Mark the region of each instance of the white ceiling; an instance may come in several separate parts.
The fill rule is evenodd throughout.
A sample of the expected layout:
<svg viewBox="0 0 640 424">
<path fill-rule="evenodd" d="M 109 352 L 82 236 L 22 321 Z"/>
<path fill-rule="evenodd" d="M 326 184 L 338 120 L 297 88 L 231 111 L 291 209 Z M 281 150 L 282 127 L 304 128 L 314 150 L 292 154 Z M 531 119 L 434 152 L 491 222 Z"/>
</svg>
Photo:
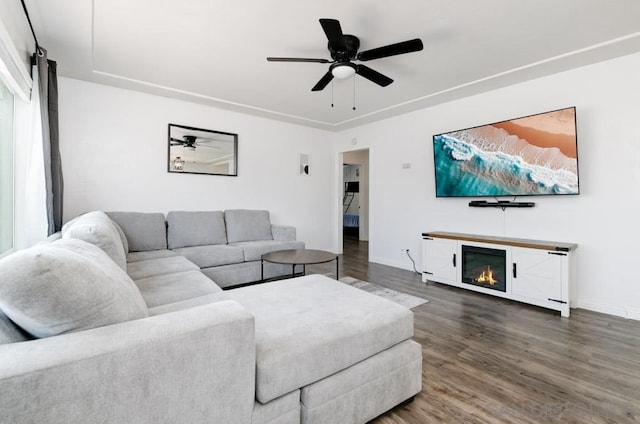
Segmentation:
<svg viewBox="0 0 640 424">
<path fill-rule="evenodd" d="M 457 98 L 622 55 L 640 51 L 640 0 L 403 0 L 268 0 L 25 0 L 41 45 L 48 49 L 50 58 L 57 61 L 60 75 L 174 97 L 329 130 L 339 130 Z M 414 38 L 422 38 L 424 51 L 365 62 L 368 66 L 396 80 L 384 89 L 356 75 L 355 82 L 356 111 L 352 110 L 354 95 L 354 80 L 333 80 L 333 109 L 331 83 L 321 92 L 309 91 L 328 69 L 328 64 L 266 62 L 266 56 L 330 58 L 319 17 L 339 19 L 344 33 L 360 37 L 361 51 Z"/>
</svg>

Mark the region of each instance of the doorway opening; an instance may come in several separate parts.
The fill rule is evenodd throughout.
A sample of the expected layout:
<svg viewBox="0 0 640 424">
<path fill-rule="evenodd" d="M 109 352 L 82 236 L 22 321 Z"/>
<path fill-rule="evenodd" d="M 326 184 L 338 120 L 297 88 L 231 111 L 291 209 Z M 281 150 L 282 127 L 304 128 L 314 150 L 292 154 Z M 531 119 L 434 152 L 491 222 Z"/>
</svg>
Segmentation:
<svg viewBox="0 0 640 424">
<path fill-rule="evenodd" d="M 342 227 L 341 231 L 343 240 L 343 247 L 346 241 L 352 242 L 367 242 L 369 239 L 369 149 L 363 149 L 361 150 L 343 152 L 342 159 L 342 199 Z"/>
</svg>

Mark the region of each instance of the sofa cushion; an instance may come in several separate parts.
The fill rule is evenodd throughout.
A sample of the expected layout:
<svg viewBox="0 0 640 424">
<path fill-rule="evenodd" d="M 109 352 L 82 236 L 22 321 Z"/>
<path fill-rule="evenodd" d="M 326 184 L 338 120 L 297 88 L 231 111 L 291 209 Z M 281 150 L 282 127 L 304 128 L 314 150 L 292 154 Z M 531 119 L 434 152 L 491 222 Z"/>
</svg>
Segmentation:
<svg viewBox="0 0 640 424">
<path fill-rule="evenodd" d="M 0 261 L 0 309 L 15 323 L 33 336 L 40 338 L 132 320 L 148 316 L 146 305 L 139 291 L 131 279 L 100 248 L 81 240 L 69 238 L 45 245 L 40 245 L 17 252 Z"/>
<path fill-rule="evenodd" d="M 156 307 L 210 294 L 222 291 L 223 290 L 211 280 L 199 271 L 188 271 L 170 274 L 167 274 L 136 280 L 135 283 L 139 289 L 148 308 Z"/>
<path fill-rule="evenodd" d="M 175 256 L 171 257 L 167 257 L 152 259 L 128 263 L 127 272 L 133 280 L 137 280 L 154 276 L 179 272 L 195 270 L 199 270 L 199 267 L 182 256 Z"/>
<path fill-rule="evenodd" d="M 226 244 L 227 240 L 224 216 L 222 211 L 170 211 L 167 216 L 167 229 L 168 245 L 169 249 L 194 246 Z"/>
<path fill-rule="evenodd" d="M 63 227 L 62 234 L 62 239 L 71 238 L 79 239 L 92 244 L 100 248 L 119 266 L 126 271 L 126 253 L 118 231 L 113 221 L 103 211 L 92 211 L 84 214 L 74 219 Z"/>
<path fill-rule="evenodd" d="M 248 210 L 238 209 L 236 210 L 226 210 L 224 214 L 227 232 L 228 243 L 233 243 L 245 241 L 268 240 L 272 240 L 271 226 L 269 212 L 265 210 Z"/>
<path fill-rule="evenodd" d="M 260 260 L 263 254 L 275 251 L 294 249 L 304 249 L 305 245 L 302 241 L 285 241 L 263 240 L 261 241 L 254 241 L 233 243 L 232 246 L 237 247 L 242 249 L 244 253 L 244 261 L 253 261 Z"/>
<path fill-rule="evenodd" d="M 413 336 L 413 313 L 408 309 L 388 300 L 352 287 L 321 275 L 310 275 L 297 278 L 225 291 L 214 296 L 238 301 L 255 317 L 256 345 L 256 398 L 263 403 L 331 375 Z"/>
<path fill-rule="evenodd" d="M 127 212 L 107 212 L 107 215 L 117 223 L 123 231 L 129 243 L 129 250 L 133 252 L 153 250 L 167 249 L 166 230 L 165 216 L 161 213 Z"/>
<path fill-rule="evenodd" d="M 242 248 L 228 245 L 210 245 L 206 246 L 198 246 L 181 248 L 172 250 L 176 253 L 185 257 L 189 260 L 197 265 L 201 268 L 205 268 L 223 265 L 240 263 L 244 261 L 244 254 Z"/>
<path fill-rule="evenodd" d="M 130 252 L 127 256 L 127 263 L 135 262 L 152 259 L 156 259 L 177 256 L 181 256 L 173 251 L 166 249 L 161 250 L 157 250 L 136 252 Z"/>
</svg>

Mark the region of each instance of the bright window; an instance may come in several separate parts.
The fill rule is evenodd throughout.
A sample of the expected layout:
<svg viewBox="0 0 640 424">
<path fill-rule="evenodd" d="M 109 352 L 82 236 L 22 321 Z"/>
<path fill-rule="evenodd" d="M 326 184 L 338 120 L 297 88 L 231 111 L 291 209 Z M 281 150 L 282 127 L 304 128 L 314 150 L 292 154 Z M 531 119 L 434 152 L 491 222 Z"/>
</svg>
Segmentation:
<svg viewBox="0 0 640 424">
<path fill-rule="evenodd" d="M 14 100 L 13 95 L 0 79 L 0 256 L 12 250 L 14 245 L 14 133 L 13 129 L 14 117 Z"/>
</svg>

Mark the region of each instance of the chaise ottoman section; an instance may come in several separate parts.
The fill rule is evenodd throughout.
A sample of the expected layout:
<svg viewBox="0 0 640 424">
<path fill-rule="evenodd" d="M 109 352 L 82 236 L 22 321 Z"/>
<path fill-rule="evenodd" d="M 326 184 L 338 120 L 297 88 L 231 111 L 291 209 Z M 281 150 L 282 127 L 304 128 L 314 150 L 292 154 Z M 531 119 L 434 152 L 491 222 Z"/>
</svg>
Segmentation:
<svg viewBox="0 0 640 424">
<path fill-rule="evenodd" d="M 303 388 L 301 392 L 301 423 L 326 424 L 332 423 L 357 424 L 366 422 L 389 410 L 420 392 L 422 384 L 422 358 L 421 345 L 412 340 L 406 340 L 342 371 Z"/>
<path fill-rule="evenodd" d="M 266 403 L 289 392 L 308 385 L 349 367 L 412 337 L 413 333 L 413 313 L 408 309 L 388 300 L 362 291 L 321 275 L 310 275 L 303 277 L 231 290 L 220 293 L 221 299 L 235 300 L 242 305 L 255 317 L 256 331 L 256 399 L 262 403 Z"/>
</svg>

